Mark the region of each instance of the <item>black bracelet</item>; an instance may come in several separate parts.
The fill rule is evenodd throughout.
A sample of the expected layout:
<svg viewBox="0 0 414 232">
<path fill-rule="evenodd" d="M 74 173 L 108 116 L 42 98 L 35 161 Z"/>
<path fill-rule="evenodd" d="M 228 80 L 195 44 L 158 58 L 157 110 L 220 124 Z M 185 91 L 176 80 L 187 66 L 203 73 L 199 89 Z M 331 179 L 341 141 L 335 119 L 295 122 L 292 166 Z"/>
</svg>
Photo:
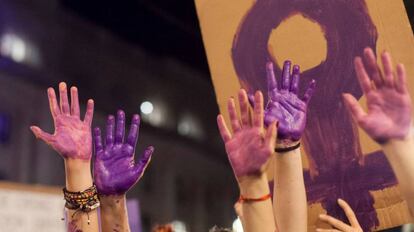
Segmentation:
<svg viewBox="0 0 414 232">
<path fill-rule="evenodd" d="M 300 147 L 300 143 L 298 143 L 295 145 L 290 147 L 280 148 L 275 148 L 275 152 L 279 153 L 283 153 L 291 151 L 296 149 Z"/>
</svg>

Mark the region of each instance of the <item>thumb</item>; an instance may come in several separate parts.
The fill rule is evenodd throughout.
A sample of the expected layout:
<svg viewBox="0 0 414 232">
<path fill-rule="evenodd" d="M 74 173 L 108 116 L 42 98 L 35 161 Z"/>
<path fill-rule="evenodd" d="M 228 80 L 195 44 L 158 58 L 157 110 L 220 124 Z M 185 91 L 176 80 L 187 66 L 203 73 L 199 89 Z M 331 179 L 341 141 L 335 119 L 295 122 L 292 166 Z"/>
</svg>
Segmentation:
<svg viewBox="0 0 414 232">
<path fill-rule="evenodd" d="M 41 139 L 42 140 L 46 143 L 49 144 L 51 143 L 53 139 L 53 135 L 50 134 L 45 132 L 38 127 L 36 126 L 31 126 L 30 128 L 33 133 L 37 139 Z"/>
<path fill-rule="evenodd" d="M 134 175 L 136 178 L 137 179 L 141 178 L 145 171 L 151 160 L 154 149 L 154 147 L 150 146 L 144 151 L 144 152 L 142 156 L 140 157 L 139 161 L 135 164 L 134 169 Z"/>
</svg>

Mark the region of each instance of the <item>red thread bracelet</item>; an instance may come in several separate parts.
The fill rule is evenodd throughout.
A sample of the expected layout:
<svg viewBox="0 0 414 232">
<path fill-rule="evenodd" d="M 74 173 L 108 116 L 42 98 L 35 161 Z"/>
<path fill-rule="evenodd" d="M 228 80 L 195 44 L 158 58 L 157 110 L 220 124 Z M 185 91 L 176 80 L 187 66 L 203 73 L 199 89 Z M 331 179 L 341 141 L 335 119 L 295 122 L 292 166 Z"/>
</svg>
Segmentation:
<svg viewBox="0 0 414 232">
<path fill-rule="evenodd" d="M 271 194 L 270 193 L 266 195 L 258 198 L 247 198 L 241 195 L 240 196 L 238 202 L 241 203 L 248 202 L 246 203 L 253 202 L 257 202 L 264 201 L 271 198 Z"/>
</svg>

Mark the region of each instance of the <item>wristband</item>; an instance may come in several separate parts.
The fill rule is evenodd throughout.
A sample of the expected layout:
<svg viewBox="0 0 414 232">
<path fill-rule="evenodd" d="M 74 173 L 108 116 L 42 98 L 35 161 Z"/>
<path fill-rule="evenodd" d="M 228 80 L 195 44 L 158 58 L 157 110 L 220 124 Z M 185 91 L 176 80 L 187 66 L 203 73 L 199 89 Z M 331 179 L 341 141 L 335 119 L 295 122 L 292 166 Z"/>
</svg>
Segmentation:
<svg viewBox="0 0 414 232">
<path fill-rule="evenodd" d="M 257 202 L 264 201 L 271 198 L 271 194 L 270 193 L 266 195 L 258 198 L 247 198 L 242 195 L 240 195 L 238 202 L 241 203 L 248 202 L 246 203 L 253 202 Z"/>
<path fill-rule="evenodd" d="M 66 200 L 65 207 L 66 208 L 70 210 L 75 210 L 75 211 L 72 216 L 72 219 L 75 215 L 75 214 L 79 212 L 79 211 L 87 213 L 88 219 L 88 224 L 90 223 L 89 216 L 89 212 L 99 207 L 100 206 L 100 202 L 98 196 L 96 185 L 94 185 L 89 188 L 83 191 L 75 192 L 68 191 L 66 188 L 63 188 L 63 191 L 65 202 Z"/>
<path fill-rule="evenodd" d="M 295 145 L 290 147 L 276 148 L 275 147 L 275 152 L 279 153 L 283 153 L 291 151 L 296 149 L 300 147 L 300 143 L 298 143 Z"/>
</svg>

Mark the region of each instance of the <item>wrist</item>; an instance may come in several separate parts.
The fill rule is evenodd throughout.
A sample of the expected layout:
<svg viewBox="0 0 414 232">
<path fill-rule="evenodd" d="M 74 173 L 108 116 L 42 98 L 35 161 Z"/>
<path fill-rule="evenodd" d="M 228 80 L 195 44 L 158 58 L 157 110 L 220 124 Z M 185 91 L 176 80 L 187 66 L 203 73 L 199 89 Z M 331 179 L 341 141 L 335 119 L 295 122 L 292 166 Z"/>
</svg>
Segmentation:
<svg viewBox="0 0 414 232">
<path fill-rule="evenodd" d="M 248 198 L 259 198 L 265 195 L 270 193 L 269 185 L 268 182 L 267 178 L 265 174 L 261 174 L 260 176 L 248 176 L 241 178 L 239 178 L 239 184 L 240 194 Z"/>
<path fill-rule="evenodd" d="M 93 180 L 92 178 L 90 164 L 91 166 L 90 160 L 83 160 L 75 159 L 67 158 L 69 159 L 65 159 L 65 166 L 66 182 L 66 186 L 67 190 L 75 192 L 78 191 L 83 191 L 93 185 Z"/>
<path fill-rule="evenodd" d="M 390 156 L 398 156 L 398 154 L 404 154 L 408 152 L 409 154 L 414 148 L 414 137 L 412 133 L 411 132 L 404 138 L 400 139 L 394 138 L 389 140 L 385 143 L 380 145 L 382 148 L 387 157 L 390 158 Z"/>
<path fill-rule="evenodd" d="M 277 139 L 275 144 L 275 148 L 277 149 L 281 149 L 288 148 L 296 146 L 300 143 L 300 140 L 295 141 L 290 139 Z"/>
<path fill-rule="evenodd" d="M 120 212 L 121 213 L 126 211 L 126 195 L 124 194 L 122 195 L 101 195 L 99 196 L 100 200 L 101 206 L 100 206 L 103 213 L 103 218 L 106 219 L 112 220 L 114 215 L 120 216 Z"/>
</svg>

